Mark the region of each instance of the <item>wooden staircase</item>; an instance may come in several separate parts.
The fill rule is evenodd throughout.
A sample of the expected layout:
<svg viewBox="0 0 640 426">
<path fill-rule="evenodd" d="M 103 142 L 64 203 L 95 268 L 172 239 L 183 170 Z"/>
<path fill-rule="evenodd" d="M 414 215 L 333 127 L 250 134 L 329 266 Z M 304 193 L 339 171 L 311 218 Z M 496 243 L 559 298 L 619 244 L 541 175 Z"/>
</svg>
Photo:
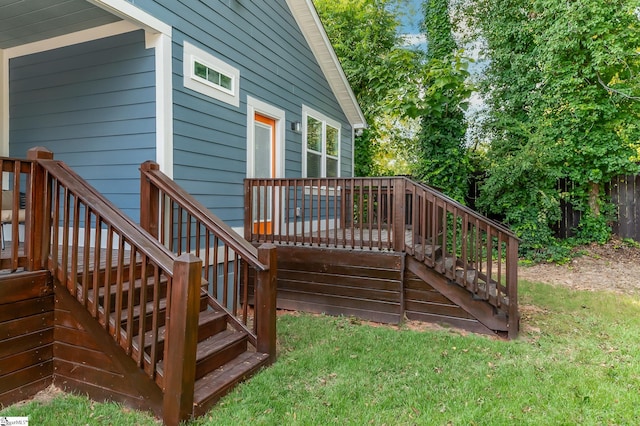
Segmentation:
<svg viewBox="0 0 640 426">
<path fill-rule="evenodd" d="M 0 282 L 13 276 L 25 299 L 20 305 L 29 306 L 34 295 L 24 288 L 40 283 L 43 273 L 48 294 L 53 295 L 52 311 L 42 325 L 53 338 L 47 345 L 48 369 L 38 368 L 43 351 L 16 344 L 0 361 L 0 404 L 12 403 L 53 383 L 67 391 L 82 392 L 97 400 L 110 400 L 155 413 L 165 424 L 176 425 L 185 420 L 205 414 L 218 400 L 238 383 L 275 361 L 275 289 L 276 259 L 274 246 L 253 247 L 160 172 L 154 163 L 142 166 L 141 225 L 134 223 L 63 163 L 53 160 L 53 155 L 44 149 L 30 150 L 28 160 L 0 159 L 3 171 L 9 175 L 15 188 L 26 182 L 25 241 L 11 246 L 10 257 L 1 263 L 13 271 L 25 270 L 22 275 L 10 274 Z M 6 368 L 4 361 L 16 358 L 35 360 L 31 368 L 37 375 L 19 375 Z M 0 292 L 0 305 L 14 303 L 15 296 L 10 292 Z M 0 328 L 11 326 L 19 319 L 0 317 Z M 7 343 L 29 339 L 8 334 Z M 12 235 L 17 236 L 18 223 L 12 223 Z M 38 287 L 37 304 L 45 293 Z M 12 308 L 12 315 L 19 316 L 20 311 Z M 249 311 L 249 296 L 255 308 Z M 256 294 L 248 294 L 249 283 Z"/>
<path fill-rule="evenodd" d="M 251 376 L 262 367 L 269 364 L 270 358 L 268 353 L 257 352 L 249 343 L 249 334 L 245 329 L 235 329 L 228 312 L 209 296 L 205 290 L 200 291 L 197 331 L 197 345 L 195 361 L 195 379 L 193 416 L 200 416 L 206 413 L 215 403 L 238 383 Z M 164 351 L 166 342 L 167 298 L 167 279 L 161 279 L 156 283 L 153 276 L 141 277 L 140 265 L 137 265 L 133 285 L 128 281 L 124 281 L 119 288 L 117 286 L 99 287 L 97 304 L 101 318 L 105 318 L 105 310 L 109 311 L 109 334 L 115 334 L 121 331 L 123 339 L 127 337 L 125 331 L 129 322 L 134 333 L 131 337 L 131 358 L 143 360 L 142 369 L 146 371 L 154 370 L 151 365 L 152 360 L 156 359 L 155 376 L 155 383 L 162 389 L 166 388 Z M 79 285 L 83 272 L 79 270 L 76 282 L 76 297 L 81 300 L 83 288 Z M 87 295 L 89 311 L 94 305 L 96 292 L 91 288 Z M 155 320 L 157 339 L 154 339 L 153 324 Z M 117 276 L 117 270 L 113 267 L 110 275 Z M 154 303 L 153 294 L 159 295 L 160 299 Z M 203 282 L 201 287 L 206 288 L 209 283 Z M 104 268 L 98 273 L 105 274 Z M 158 315 L 153 318 L 154 311 Z"/>
</svg>

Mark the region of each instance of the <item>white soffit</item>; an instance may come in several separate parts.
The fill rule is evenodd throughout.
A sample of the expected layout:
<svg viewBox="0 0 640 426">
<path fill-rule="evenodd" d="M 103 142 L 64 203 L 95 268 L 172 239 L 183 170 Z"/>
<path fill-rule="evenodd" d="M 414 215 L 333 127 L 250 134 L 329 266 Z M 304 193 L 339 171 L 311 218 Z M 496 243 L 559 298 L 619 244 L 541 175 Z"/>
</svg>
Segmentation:
<svg viewBox="0 0 640 426">
<path fill-rule="evenodd" d="M 355 128 L 366 128 L 366 121 L 339 61 L 329 40 L 323 25 L 311 0 L 285 0 L 321 68 L 350 123 Z"/>
</svg>

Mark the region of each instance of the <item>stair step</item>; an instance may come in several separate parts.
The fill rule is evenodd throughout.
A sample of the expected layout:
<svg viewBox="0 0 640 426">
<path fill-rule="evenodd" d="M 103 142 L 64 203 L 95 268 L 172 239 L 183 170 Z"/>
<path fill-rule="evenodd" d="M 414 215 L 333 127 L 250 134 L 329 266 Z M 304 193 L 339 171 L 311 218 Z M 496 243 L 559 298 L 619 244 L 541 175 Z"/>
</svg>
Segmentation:
<svg viewBox="0 0 640 426">
<path fill-rule="evenodd" d="M 435 262 L 436 270 L 440 272 L 444 272 L 448 276 L 452 274 L 454 269 L 455 258 L 451 256 L 444 257 L 446 258 L 439 257 Z"/>
<path fill-rule="evenodd" d="M 227 325 L 227 313 L 209 310 L 200 312 L 198 320 L 198 343 L 226 329 Z M 165 339 L 165 334 L 166 328 L 163 324 L 158 330 L 158 343 L 157 350 L 161 359 L 163 354 Z M 144 334 L 145 350 L 145 358 L 149 357 L 152 345 L 153 331 L 149 330 Z M 139 351 L 137 335 L 133 342 L 133 354 L 136 358 Z"/>
<path fill-rule="evenodd" d="M 269 358 L 268 354 L 252 352 L 245 352 L 229 362 L 196 381 L 194 393 L 194 414 L 198 416 L 203 414 L 223 396 L 231 390 L 235 385 L 251 376 L 263 366 L 267 364 Z"/>
<path fill-rule="evenodd" d="M 196 380 L 225 364 L 243 353 L 247 350 L 247 333 L 233 330 L 226 330 L 198 344 L 196 367 Z"/>
<path fill-rule="evenodd" d="M 203 341 L 198 343 L 196 355 L 196 380 L 206 375 L 237 357 L 247 351 L 247 333 L 228 329 L 221 332 Z M 159 361 L 157 368 L 157 372 L 156 383 L 162 388 L 164 384 L 164 361 Z"/>
<path fill-rule="evenodd" d="M 137 279 L 134 283 L 133 287 L 134 293 L 134 298 L 133 302 L 135 306 L 140 303 L 140 299 L 142 284 L 142 279 Z M 129 302 L 129 293 L 131 286 L 128 281 L 122 284 L 123 309 L 127 307 Z M 115 308 L 117 291 L 117 286 L 112 283 L 109 287 L 110 297 L 109 304 L 110 302 L 111 312 L 114 312 Z M 147 300 L 153 297 L 154 291 L 156 284 L 153 277 L 149 277 L 147 280 L 146 300 Z M 163 275 L 160 282 L 159 295 L 162 298 L 166 298 L 167 280 Z M 98 298 L 100 306 L 104 306 L 105 300 L 104 302 L 105 287 L 101 286 L 98 291 Z M 90 301 L 94 300 L 93 294 L 94 294 L 93 288 L 90 288 L 88 292 L 88 297 Z M 78 285 L 78 297 L 80 300 L 82 293 L 82 287 Z"/>
<path fill-rule="evenodd" d="M 479 278 L 477 284 L 477 292 L 473 291 L 475 278 L 478 273 L 474 268 L 467 270 L 466 288 L 474 293 L 473 296 L 476 300 L 488 300 L 493 306 L 508 306 L 509 302 L 508 296 L 501 294 L 502 299 L 499 305 L 497 302 L 497 283 L 493 280 L 488 283 Z M 458 270 L 456 273 L 456 277 L 464 281 L 464 271 Z M 488 284 L 488 291 L 486 290 Z"/>
<path fill-rule="evenodd" d="M 421 244 L 417 244 L 413 247 L 416 254 L 422 255 L 427 258 L 431 257 L 435 254 L 436 258 L 441 256 L 442 248 L 440 245 L 432 245 L 428 243 L 424 246 Z"/>
</svg>

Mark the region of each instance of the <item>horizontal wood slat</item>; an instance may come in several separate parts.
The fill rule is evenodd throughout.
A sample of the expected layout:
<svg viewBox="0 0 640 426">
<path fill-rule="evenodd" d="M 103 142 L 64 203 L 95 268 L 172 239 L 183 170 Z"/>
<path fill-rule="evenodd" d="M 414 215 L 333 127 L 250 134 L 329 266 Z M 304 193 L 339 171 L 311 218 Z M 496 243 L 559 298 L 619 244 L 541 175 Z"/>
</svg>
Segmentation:
<svg viewBox="0 0 640 426">
<path fill-rule="evenodd" d="M 10 404 L 29 397 L 50 384 L 53 380 L 54 298 L 49 272 L 26 272 L 11 274 L 0 279 L 0 405 Z"/>
<path fill-rule="evenodd" d="M 19 388 L 25 387 L 33 383 L 42 381 L 51 383 L 53 375 L 53 360 L 50 359 L 45 361 L 39 362 L 28 367 L 0 377 L 0 395 L 7 393 Z M 19 402 L 19 398 L 12 401 L 15 402 Z"/>
</svg>

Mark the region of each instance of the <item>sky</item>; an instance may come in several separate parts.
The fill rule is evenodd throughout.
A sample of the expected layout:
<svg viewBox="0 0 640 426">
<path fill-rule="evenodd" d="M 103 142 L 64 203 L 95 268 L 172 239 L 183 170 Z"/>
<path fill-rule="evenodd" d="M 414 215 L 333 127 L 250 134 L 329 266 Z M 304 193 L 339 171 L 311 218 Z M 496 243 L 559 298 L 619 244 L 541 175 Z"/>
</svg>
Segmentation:
<svg viewBox="0 0 640 426">
<path fill-rule="evenodd" d="M 420 31 L 420 26 L 422 18 L 421 4 L 423 0 L 406 0 L 407 5 L 403 11 L 404 12 L 401 17 L 400 33 L 406 37 L 408 44 L 424 48 L 426 48 L 424 36 Z"/>
</svg>

